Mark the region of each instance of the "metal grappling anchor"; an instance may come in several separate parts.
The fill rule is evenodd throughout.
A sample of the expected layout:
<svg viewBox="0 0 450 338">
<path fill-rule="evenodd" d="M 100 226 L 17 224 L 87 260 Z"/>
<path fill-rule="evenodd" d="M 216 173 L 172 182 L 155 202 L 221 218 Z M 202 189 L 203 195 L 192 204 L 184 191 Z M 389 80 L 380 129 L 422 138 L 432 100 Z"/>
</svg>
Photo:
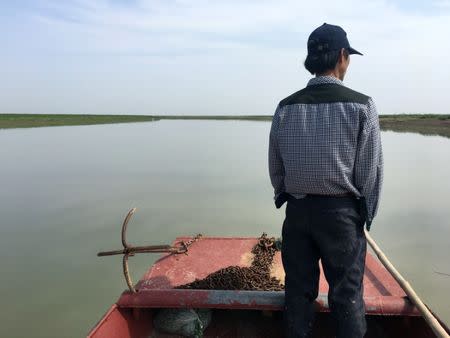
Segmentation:
<svg viewBox="0 0 450 338">
<path fill-rule="evenodd" d="M 126 216 L 123 222 L 121 236 L 122 244 L 124 248 L 117 250 L 100 252 L 96 255 L 100 257 L 123 254 L 123 271 L 125 279 L 130 291 L 134 293 L 137 292 L 130 277 L 128 265 L 128 257 L 133 256 L 138 253 L 160 253 L 183 254 L 181 253 L 187 254 L 190 245 L 202 237 L 202 235 L 198 234 L 187 242 L 181 241 L 178 246 L 164 245 L 138 246 L 131 246 L 126 239 L 126 233 L 129 221 L 137 209 L 133 207 Z"/>
</svg>

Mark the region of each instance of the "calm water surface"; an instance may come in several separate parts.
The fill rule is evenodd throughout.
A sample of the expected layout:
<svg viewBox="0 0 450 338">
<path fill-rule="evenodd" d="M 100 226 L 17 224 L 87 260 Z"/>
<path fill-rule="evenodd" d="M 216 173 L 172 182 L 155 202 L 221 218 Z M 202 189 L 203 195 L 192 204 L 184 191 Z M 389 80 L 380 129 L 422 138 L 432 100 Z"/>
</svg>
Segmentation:
<svg viewBox="0 0 450 338">
<path fill-rule="evenodd" d="M 283 213 L 273 207 L 272 192 L 267 172 L 266 155 L 270 123 L 234 121 L 160 121 L 147 123 L 30 129 L 0 130 L 0 247 L 1 263 L 0 294 L 2 301 L 0 324 L 0 337 L 82 337 L 92 327 L 125 287 L 122 275 L 120 257 L 96 258 L 97 251 L 120 248 L 120 224 L 128 209 L 135 206 L 139 209 L 129 228 L 129 241 L 136 244 L 168 243 L 178 235 L 190 235 L 200 232 L 206 235 L 258 236 L 264 231 L 274 235 L 280 235 Z M 449 206 L 450 138 L 384 132 L 382 136 L 385 158 L 385 181 L 379 214 L 373 225 L 372 235 L 421 296 L 446 322 L 450 324 L 450 277 L 435 272 L 450 273 L 450 210 Z M 142 255 L 130 259 L 135 280 L 139 278 L 156 256 Z"/>
</svg>

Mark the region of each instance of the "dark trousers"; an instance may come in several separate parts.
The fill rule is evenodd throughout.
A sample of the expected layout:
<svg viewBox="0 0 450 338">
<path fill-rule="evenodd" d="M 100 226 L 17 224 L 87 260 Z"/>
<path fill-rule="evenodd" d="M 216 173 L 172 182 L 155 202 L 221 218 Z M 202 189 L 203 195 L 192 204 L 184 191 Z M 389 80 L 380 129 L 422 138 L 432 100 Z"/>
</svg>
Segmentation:
<svg viewBox="0 0 450 338">
<path fill-rule="evenodd" d="M 366 250 L 366 240 L 363 229 L 364 221 L 360 213 L 358 201 L 351 197 L 333 197 L 309 196 L 301 199 L 290 198 L 287 205 L 286 214 L 282 232 L 282 259 L 285 272 L 285 328 L 287 337 L 310 337 L 315 313 L 314 302 L 318 295 L 319 271 L 319 259 L 321 259 L 324 274 L 329 285 L 328 302 L 331 314 L 336 324 L 336 333 L 338 338 L 344 338 L 363 337 L 366 331 L 365 310 L 363 299 L 363 280 Z"/>
</svg>

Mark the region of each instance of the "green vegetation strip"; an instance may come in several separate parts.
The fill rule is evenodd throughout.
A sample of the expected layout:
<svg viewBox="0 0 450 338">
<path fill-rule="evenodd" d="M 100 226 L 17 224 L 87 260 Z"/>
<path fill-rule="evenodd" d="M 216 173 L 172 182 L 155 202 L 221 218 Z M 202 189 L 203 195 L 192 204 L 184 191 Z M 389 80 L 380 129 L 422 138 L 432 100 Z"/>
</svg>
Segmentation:
<svg viewBox="0 0 450 338">
<path fill-rule="evenodd" d="M 81 115 L 59 114 L 52 115 L 42 114 L 0 114 L 0 128 L 25 128 L 36 127 L 59 126 L 82 125 L 102 124 L 135 122 L 154 121 L 156 117 L 141 115 Z"/>
<path fill-rule="evenodd" d="M 210 116 L 176 115 L 78 115 L 60 114 L 56 115 L 48 114 L 0 114 L 0 129 L 13 128 L 26 128 L 37 127 L 60 126 L 103 124 L 118 123 L 145 122 L 163 120 L 236 120 L 259 121 L 270 121 L 273 117 L 269 115 Z M 398 132 L 412 132 L 427 135 L 438 135 L 450 138 L 450 115 L 420 114 L 402 114 L 398 115 L 380 115 L 380 123 L 383 130 L 390 130 Z"/>
<path fill-rule="evenodd" d="M 450 115 L 415 114 L 414 115 L 403 114 L 399 115 L 380 115 L 380 125 L 383 130 L 386 130 L 398 132 L 408 132 L 417 133 L 425 135 L 438 135 L 450 138 Z"/>
</svg>

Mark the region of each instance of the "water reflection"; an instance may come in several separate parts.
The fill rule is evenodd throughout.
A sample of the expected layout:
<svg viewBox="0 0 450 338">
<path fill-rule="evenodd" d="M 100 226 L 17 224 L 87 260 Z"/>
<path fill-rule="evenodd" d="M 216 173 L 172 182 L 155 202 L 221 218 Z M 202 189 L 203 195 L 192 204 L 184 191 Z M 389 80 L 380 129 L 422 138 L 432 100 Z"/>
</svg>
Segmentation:
<svg viewBox="0 0 450 338">
<path fill-rule="evenodd" d="M 121 220 L 131 206 L 139 208 L 129 228 L 129 241 L 136 244 L 168 243 L 178 235 L 191 234 L 256 236 L 265 231 L 271 234 L 279 234 L 284 212 L 273 209 L 272 192 L 267 173 L 267 146 L 270 124 L 241 121 L 162 121 L 157 122 L 109 125 L 7 130 L 0 131 L 2 165 L 0 171 L 0 207 L 1 221 L 0 254 L 3 259 L 0 293 L 9 311 L 3 314 L 0 336 L 19 337 L 34 335 L 57 338 L 63 331 L 69 336 L 83 336 L 125 287 L 122 277 L 120 257 L 98 259 L 95 252 L 119 247 Z M 450 210 L 448 206 L 450 159 L 450 139 L 405 133 L 383 132 L 386 174 L 379 215 L 374 222 L 372 235 L 418 292 L 445 321 L 450 322 L 450 311 L 445 297 L 450 291 L 449 277 L 434 272 L 450 273 L 449 251 L 450 225 Z M 130 259 L 136 280 L 155 258 L 149 254 Z"/>
</svg>

